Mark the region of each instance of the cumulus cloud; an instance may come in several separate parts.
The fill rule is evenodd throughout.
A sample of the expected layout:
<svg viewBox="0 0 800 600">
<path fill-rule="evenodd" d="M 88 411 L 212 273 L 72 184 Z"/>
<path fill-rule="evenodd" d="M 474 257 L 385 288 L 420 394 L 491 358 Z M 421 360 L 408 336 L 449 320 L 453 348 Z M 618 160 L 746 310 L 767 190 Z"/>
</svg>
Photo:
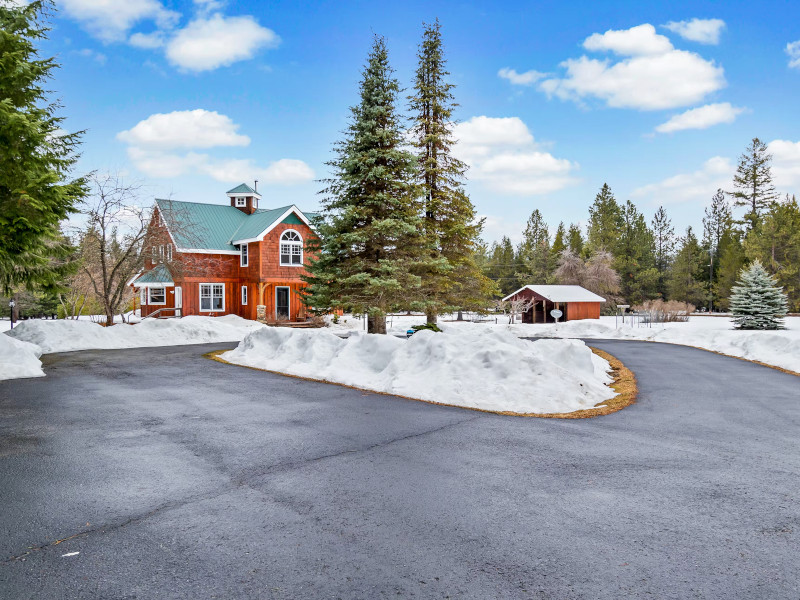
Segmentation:
<svg viewBox="0 0 800 600">
<path fill-rule="evenodd" d="M 796 68 L 800 69 L 800 40 L 787 44 L 785 51 L 790 58 L 789 63 L 789 68 Z"/>
<path fill-rule="evenodd" d="M 156 113 L 141 121 L 129 130 L 123 131 L 116 135 L 118 139 L 134 146 L 165 149 L 178 148 L 208 148 L 218 146 L 247 146 L 250 142 L 250 137 L 237 133 L 239 126 L 228 117 L 215 111 L 196 109 L 166 113 Z"/>
<path fill-rule="evenodd" d="M 534 70 L 530 70 L 523 73 L 519 73 L 515 70 L 510 68 L 503 68 L 498 71 L 498 76 L 507 80 L 515 85 L 519 85 L 530 86 L 546 76 L 546 74 Z"/>
<path fill-rule="evenodd" d="M 768 151 L 773 155 L 772 168 L 773 177 L 777 189 L 784 193 L 800 195 L 800 142 L 795 142 L 784 140 L 774 140 L 768 144 Z"/>
<path fill-rule="evenodd" d="M 153 22 L 160 28 L 169 28 L 175 25 L 180 17 L 179 13 L 169 10 L 158 0 L 61 0 L 60 4 L 66 14 L 81 23 L 91 34 L 105 42 L 121 41 L 125 39 L 128 31 L 137 24 L 141 22 Z"/>
<path fill-rule="evenodd" d="M 636 189 L 631 193 L 632 197 L 650 201 L 653 206 L 692 202 L 704 205 L 708 202 L 718 188 L 726 189 L 730 188 L 734 172 L 736 168 L 732 160 L 726 157 L 716 156 L 706 161 L 701 168 L 691 173 L 679 174 L 668 178 L 656 183 L 643 186 Z"/>
<path fill-rule="evenodd" d="M 656 131 L 662 133 L 666 133 L 690 129 L 705 129 L 714 125 L 725 123 L 732 123 L 738 115 L 745 111 L 745 108 L 735 107 L 728 102 L 724 103 L 709 104 L 701 107 L 695 108 L 674 116 L 664 123 L 656 127 Z"/>
<path fill-rule="evenodd" d="M 180 30 L 166 44 L 166 57 L 170 63 L 184 70 L 197 72 L 215 69 L 222 66 L 227 66 L 235 62 L 252 58 L 259 49 L 277 47 L 280 42 L 279 36 L 273 31 L 262 26 L 251 16 L 227 17 L 219 13 L 206 17 L 197 18 Z"/>
<path fill-rule="evenodd" d="M 720 19 L 702 19 L 694 18 L 690 20 L 677 21 L 672 21 L 662 26 L 688 40 L 704 44 L 715 45 L 719 43 L 720 35 L 726 25 L 724 21 Z"/>
<path fill-rule="evenodd" d="M 457 142 L 453 151 L 456 155 L 470 165 L 469 179 L 484 184 L 490 190 L 515 195 L 533 195 L 549 193 L 563 188 L 575 182 L 572 174 L 578 165 L 566 159 L 560 159 L 540 149 L 535 143 L 533 136 L 523 121 L 517 117 L 499 118 L 477 116 L 455 126 L 454 135 Z"/>
<path fill-rule="evenodd" d="M 311 181 L 314 177 L 314 171 L 302 160 L 283 158 L 261 167 L 251 159 L 218 158 L 206 153 L 200 153 L 196 150 L 224 147 L 247 146 L 251 141 L 249 137 L 238 133 L 239 125 L 227 116 L 211 111 L 198 109 L 155 114 L 141 121 L 130 129 L 117 134 L 117 139 L 128 144 L 128 157 L 138 170 L 152 178 L 170 178 L 193 173 L 203 174 L 226 183 L 246 181 L 256 178 L 266 183 L 289 185 Z"/>
<path fill-rule="evenodd" d="M 76 51 L 76 53 L 81 56 L 93 60 L 101 65 L 105 65 L 107 61 L 107 56 L 104 54 L 88 48 L 87 48 Z"/>
<path fill-rule="evenodd" d="M 675 175 L 659 182 L 640 187 L 632 192 L 631 197 L 650 201 L 654 206 L 687 202 L 693 202 L 703 205 L 707 204 L 717 189 L 730 190 L 737 163 L 730 158 L 717 156 L 705 162 L 701 168 L 693 172 Z M 797 194 L 800 190 L 800 143 L 786 140 L 775 140 L 767 144 L 768 151 L 772 156 L 772 173 L 775 186 L 780 193 Z"/>
<path fill-rule="evenodd" d="M 552 96 L 565 100 L 581 101 L 587 98 L 599 99 L 611 107 L 644 110 L 658 110 L 682 107 L 697 103 L 726 85 L 723 68 L 695 53 L 675 49 L 667 38 L 656 33 L 653 25 L 645 24 L 627 30 L 609 31 L 603 34 L 594 34 L 585 40 L 584 47 L 590 51 L 607 51 L 623 57 L 619 60 L 589 58 L 585 55 L 576 59 L 569 59 L 560 65 L 566 69 L 566 76 L 544 79 L 539 85 L 539 89 Z"/>
</svg>

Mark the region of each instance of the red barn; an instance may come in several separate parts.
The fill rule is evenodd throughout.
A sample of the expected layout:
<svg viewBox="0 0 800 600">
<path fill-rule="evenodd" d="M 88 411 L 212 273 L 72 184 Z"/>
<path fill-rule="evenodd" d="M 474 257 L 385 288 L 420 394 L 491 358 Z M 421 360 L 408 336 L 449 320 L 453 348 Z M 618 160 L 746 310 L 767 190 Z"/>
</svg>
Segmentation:
<svg viewBox="0 0 800 600">
<path fill-rule="evenodd" d="M 556 321 L 549 313 L 556 308 L 564 314 L 558 321 L 563 321 L 587 319 L 600 319 L 601 305 L 606 301 L 602 297 L 580 286 L 574 285 L 527 285 L 502 299 L 506 301 L 523 300 L 531 304 L 522 314 L 522 323 L 551 323 Z"/>
<path fill-rule="evenodd" d="M 305 321 L 307 309 L 298 293 L 305 285 L 301 277 L 305 272 L 305 242 L 314 235 L 309 216 L 293 205 L 270 209 L 259 209 L 260 194 L 248 185 L 242 184 L 227 192 L 230 204 L 224 205 L 157 199 L 145 242 L 146 270 L 130 283 L 140 294 L 141 315 L 174 316 L 198 315 L 213 316 L 235 314 L 248 319 L 260 318 L 269 321 Z"/>
</svg>

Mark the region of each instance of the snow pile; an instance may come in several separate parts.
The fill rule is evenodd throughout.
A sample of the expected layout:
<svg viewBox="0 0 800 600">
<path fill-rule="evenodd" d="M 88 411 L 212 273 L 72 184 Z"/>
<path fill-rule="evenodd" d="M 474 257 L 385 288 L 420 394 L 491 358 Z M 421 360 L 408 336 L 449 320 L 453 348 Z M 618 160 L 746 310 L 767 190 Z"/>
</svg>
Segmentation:
<svg viewBox="0 0 800 600">
<path fill-rule="evenodd" d="M 800 373 L 800 330 L 794 328 L 782 331 L 733 330 L 730 319 L 719 317 L 691 317 L 689 322 L 643 327 L 613 326 L 613 317 L 610 323 L 596 320 L 573 321 L 555 325 L 536 325 L 513 326 L 516 334 L 522 336 L 560 338 L 630 339 L 692 346 L 768 364 Z M 793 319 L 788 326 L 796 325 Z"/>
<path fill-rule="evenodd" d="M 521 413 L 569 412 L 590 408 L 616 395 L 609 387 L 608 363 L 595 355 L 583 342 L 576 340 L 541 340 L 531 344 L 502 329 L 474 326 L 451 328 L 441 334 L 423 330 L 407 340 L 393 336 L 354 334 L 345 340 L 325 330 L 297 330 L 278 328 L 264 328 L 251 332 L 236 349 L 222 354 L 221 358 L 232 363 L 441 403 L 488 410 Z"/>
<path fill-rule="evenodd" d="M 17 340 L 6 335 L 0 334 L 0 380 L 9 379 L 44 376 L 39 358 L 43 352 L 37 345 Z"/>
<path fill-rule="evenodd" d="M 249 332 L 264 327 L 260 324 L 234 315 L 217 317 L 190 316 L 179 319 L 147 319 L 134 325 L 122 324 L 107 327 L 85 320 L 33 320 L 23 321 L 4 335 L 38 345 L 44 353 L 60 352 L 93 349 L 112 349 L 241 341 Z"/>
</svg>

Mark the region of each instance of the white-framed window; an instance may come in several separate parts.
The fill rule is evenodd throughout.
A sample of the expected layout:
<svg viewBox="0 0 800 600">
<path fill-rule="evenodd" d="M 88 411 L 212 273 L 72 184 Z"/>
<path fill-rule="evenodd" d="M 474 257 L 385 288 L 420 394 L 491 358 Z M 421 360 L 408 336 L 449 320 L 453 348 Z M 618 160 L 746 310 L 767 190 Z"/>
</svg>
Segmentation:
<svg viewBox="0 0 800 600">
<path fill-rule="evenodd" d="M 163 262 L 164 260 L 164 245 L 159 245 L 158 250 L 159 259 L 158 262 Z"/>
<path fill-rule="evenodd" d="M 147 296 L 146 295 L 146 288 L 140 288 L 139 298 L 140 300 L 140 306 L 145 305 L 146 303 Z"/>
<path fill-rule="evenodd" d="M 164 287 L 149 287 L 148 290 L 148 305 L 166 305 L 166 291 Z"/>
<path fill-rule="evenodd" d="M 157 261 L 157 245 L 156 247 L 155 245 L 151 247 L 151 261 L 154 263 L 158 262 Z"/>
<path fill-rule="evenodd" d="M 200 312 L 224 312 L 225 308 L 224 303 L 224 290 L 225 284 L 219 283 L 212 283 L 204 284 L 199 284 L 200 304 Z"/>
<path fill-rule="evenodd" d="M 171 243 L 166 245 L 166 258 L 167 262 L 172 262 L 173 258 L 173 246 Z"/>
<path fill-rule="evenodd" d="M 248 304 L 248 290 L 247 286 L 241 286 L 241 303 L 243 306 Z"/>
<path fill-rule="evenodd" d="M 236 197 L 235 202 L 235 206 L 238 207 L 246 207 L 246 197 Z"/>
<path fill-rule="evenodd" d="M 301 236 L 295 230 L 287 230 L 281 235 L 280 242 L 280 266 L 303 266 L 303 241 Z"/>
<path fill-rule="evenodd" d="M 248 244 L 246 243 L 240 245 L 240 267 L 247 267 L 249 263 L 248 262 Z"/>
</svg>

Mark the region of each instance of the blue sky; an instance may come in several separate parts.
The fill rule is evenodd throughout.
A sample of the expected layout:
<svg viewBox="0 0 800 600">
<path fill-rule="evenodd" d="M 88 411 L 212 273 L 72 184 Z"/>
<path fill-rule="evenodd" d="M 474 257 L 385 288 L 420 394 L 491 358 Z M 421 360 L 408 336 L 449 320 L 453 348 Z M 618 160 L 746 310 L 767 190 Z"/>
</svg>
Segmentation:
<svg viewBox="0 0 800 600">
<path fill-rule="evenodd" d="M 403 86 L 410 87 L 422 22 L 440 18 L 453 83 L 457 84 L 459 153 L 471 166 L 468 190 L 480 214 L 488 217 L 484 237 L 488 242 L 506 234 L 517 240 L 532 209 L 539 208 L 554 230 L 558 222 L 584 222 L 596 191 L 606 181 L 620 200 L 632 199 L 649 218 L 662 203 L 679 229 L 700 225 L 703 209 L 718 186 L 729 188 L 737 157 L 754 135 L 770 144 L 778 190 L 800 194 L 800 6 L 793 2 L 614 2 L 479 4 L 452 2 L 403 2 L 388 6 L 373 2 L 285 3 L 147 0 L 57 0 L 58 11 L 44 52 L 57 55 L 62 65 L 52 85 L 62 100 L 69 130 L 87 129 L 80 170 L 117 170 L 146 184 L 144 195 L 207 202 L 225 202 L 225 190 L 258 177 L 263 207 L 295 204 L 310 211 L 318 207 L 319 179 L 327 176 L 326 162 L 356 100 L 360 72 L 375 32 L 387 38 L 391 61 Z"/>
</svg>

